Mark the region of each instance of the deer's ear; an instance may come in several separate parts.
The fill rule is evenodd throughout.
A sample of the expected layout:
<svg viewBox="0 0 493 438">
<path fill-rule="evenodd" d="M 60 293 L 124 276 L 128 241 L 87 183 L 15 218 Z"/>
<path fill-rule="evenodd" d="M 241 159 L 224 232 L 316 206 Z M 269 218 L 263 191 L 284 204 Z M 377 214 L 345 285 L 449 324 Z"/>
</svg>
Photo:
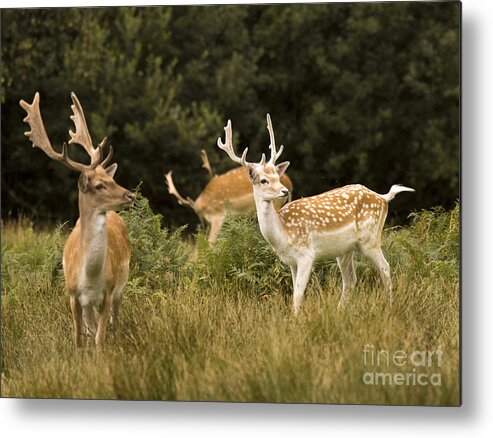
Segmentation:
<svg viewBox="0 0 493 438">
<path fill-rule="evenodd" d="M 256 171 L 253 165 L 249 164 L 247 166 L 247 171 L 249 179 L 252 184 L 255 184 L 258 179 L 258 176 Z"/>
<path fill-rule="evenodd" d="M 87 172 L 82 172 L 79 178 L 78 183 L 79 190 L 84 193 L 87 192 L 89 184 L 89 179 L 86 173 Z"/>
<path fill-rule="evenodd" d="M 290 162 L 288 161 L 281 163 L 280 164 L 276 166 L 276 170 L 280 177 L 281 176 L 283 175 L 290 164 Z"/>
<path fill-rule="evenodd" d="M 104 169 L 109 177 L 113 178 L 116 172 L 118 166 L 117 163 L 114 163 L 111 165 Z"/>
</svg>

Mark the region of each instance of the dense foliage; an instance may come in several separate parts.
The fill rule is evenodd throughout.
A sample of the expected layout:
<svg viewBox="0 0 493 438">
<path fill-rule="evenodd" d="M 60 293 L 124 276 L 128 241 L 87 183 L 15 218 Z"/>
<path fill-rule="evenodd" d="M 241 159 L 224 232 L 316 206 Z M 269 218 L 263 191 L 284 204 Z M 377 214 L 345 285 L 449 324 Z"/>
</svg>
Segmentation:
<svg viewBox="0 0 493 438">
<path fill-rule="evenodd" d="M 29 146 L 19 98 L 30 100 L 39 89 L 44 121 L 55 148 L 68 138 L 70 91 L 75 91 L 81 101 L 95 142 L 107 135 L 115 147 L 115 161 L 119 162 L 118 182 L 131 189 L 143 182 L 141 190 L 153 207 L 175 225 L 190 223 L 193 232 L 197 220 L 191 211 L 180 207 L 167 193 L 162 174 L 173 168 L 177 187 L 186 195 L 197 196 L 208 180 L 200 170 L 199 149 L 206 148 L 216 172 L 232 168 L 230 162 L 214 144 L 228 118 L 232 119 L 236 145 L 250 146 L 252 161 L 269 145 L 264 114 L 271 113 L 278 142 L 286 146 L 284 158 L 291 161 L 290 173 L 295 185 L 295 197 L 311 195 L 345 183 L 358 182 L 385 193 L 394 182 L 416 187 L 416 194 L 394 202 L 392 211 L 405 218 L 409 211 L 440 205 L 452 208 L 459 194 L 459 3 L 390 3 L 302 4 L 259 6 L 162 7 L 88 8 L 3 10 L 1 15 L 2 59 L 2 216 L 18 216 L 20 212 L 37 219 L 74 220 L 77 215 L 76 175 Z"/>
</svg>

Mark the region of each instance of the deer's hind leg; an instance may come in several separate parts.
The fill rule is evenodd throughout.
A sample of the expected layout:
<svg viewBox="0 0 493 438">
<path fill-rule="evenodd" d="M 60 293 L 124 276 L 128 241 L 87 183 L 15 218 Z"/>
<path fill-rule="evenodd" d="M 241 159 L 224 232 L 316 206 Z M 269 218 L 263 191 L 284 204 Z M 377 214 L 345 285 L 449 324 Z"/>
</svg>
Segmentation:
<svg viewBox="0 0 493 438">
<path fill-rule="evenodd" d="M 392 283 L 390 273 L 390 268 L 388 263 L 384 256 L 382 251 L 379 246 L 371 245 L 360 245 L 361 252 L 371 261 L 378 271 L 384 285 L 384 287 L 389 296 L 389 300 L 392 301 Z"/>
<path fill-rule="evenodd" d="M 342 308 L 345 304 L 349 298 L 351 292 L 355 285 L 356 281 L 356 274 L 354 266 L 354 252 L 352 249 L 351 251 L 337 258 L 337 262 L 342 275 L 343 291 L 340 300 L 338 304 L 338 309 Z"/>
</svg>

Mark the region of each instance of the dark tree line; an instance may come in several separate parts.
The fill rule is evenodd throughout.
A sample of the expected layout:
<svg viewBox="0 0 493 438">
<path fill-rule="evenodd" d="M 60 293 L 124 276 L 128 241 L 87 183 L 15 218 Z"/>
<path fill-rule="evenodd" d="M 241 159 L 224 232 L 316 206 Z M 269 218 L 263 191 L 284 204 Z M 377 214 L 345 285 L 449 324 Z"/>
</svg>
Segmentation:
<svg viewBox="0 0 493 438">
<path fill-rule="evenodd" d="M 77 218 L 77 176 L 57 163 L 50 161 L 39 149 L 33 150 L 23 132 L 27 129 L 18 100 L 31 100 L 36 90 L 41 92 L 41 108 L 48 133 L 56 149 L 68 138 L 71 90 L 76 92 L 84 108 L 94 142 L 108 136 L 115 149 L 114 159 L 120 166 L 115 180 L 130 189 L 142 182 L 142 191 L 154 208 L 174 224 L 197 223 L 192 212 L 178 206 L 167 193 L 162 174 L 173 168 L 176 185 L 184 194 L 196 197 L 207 182 L 207 174 L 201 170 L 200 149 L 205 148 L 216 171 L 221 172 L 233 166 L 215 144 L 228 118 L 232 120 L 236 146 L 250 146 L 250 160 L 258 159 L 269 143 L 264 114 L 271 113 L 278 143 L 286 145 L 283 158 L 292 162 L 289 172 L 295 186 L 294 198 L 314 194 L 348 183 L 359 182 L 379 192 L 387 192 L 391 184 L 402 183 L 416 188 L 416 194 L 396 199 L 392 211 L 402 219 L 411 211 L 441 205 L 451 208 L 459 194 L 459 3 L 398 3 L 311 4 L 307 5 L 89 8 L 3 10 L 1 17 L 2 59 L 2 178 L 2 218 L 26 214 L 38 220 L 62 221 Z M 69 153 L 80 159 L 85 156 L 73 145 Z"/>
</svg>

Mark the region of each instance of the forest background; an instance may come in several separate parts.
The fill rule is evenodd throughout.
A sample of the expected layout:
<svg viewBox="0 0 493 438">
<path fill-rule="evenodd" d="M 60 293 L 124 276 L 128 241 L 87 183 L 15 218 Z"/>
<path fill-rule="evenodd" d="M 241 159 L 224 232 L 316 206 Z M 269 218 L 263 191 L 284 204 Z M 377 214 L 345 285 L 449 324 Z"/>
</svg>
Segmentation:
<svg viewBox="0 0 493 438">
<path fill-rule="evenodd" d="M 201 170 L 200 149 L 205 149 L 217 174 L 232 168 L 232 164 L 215 144 L 228 118 L 232 120 L 236 148 L 250 146 L 249 160 L 257 160 L 269 144 L 264 114 L 271 113 L 278 144 L 285 144 L 284 159 L 291 161 L 289 173 L 294 183 L 294 198 L 313 195 L 347 183 L 361 183 L 383 194 L 396 182 L 416 188 L 416 195 L 398 198 L 392 205 L 390 222 L 402 222 L 410 212 L 440 205 L 448 209 L 453 207 L 459 195 L 460 3 L 393 3 L 295 4 L 289 5 L 20 9 L 2 10 L 2 115 L 2 162 L 1 185 L 3 219 L 27 215 L 37 223 L 74 222 L 78 215 L 76 175 L 30 147 L 19 99 L 31 100 L 37 90 L 41 95 L 41 110 L 48 133 L 56 149 L 70 137 L 70 91 L 76 92 L 84 108 L 94 143 L 108 136 L 119 165 L 116 181 L 131 190 L 142 182 L 141 190 L 155 212 L 161 213 L 172 227 L 187 223 L 193 232 L 198 221 L 191 210 L 179 207 L 166 190 L 163 174 L 173 168 L 175 182 L 181 193 L 195 198 L 207 183 L 207 173 Z M 79 147 L 71 146 L 70 155 L 81 160 L 85 158 Z"/>
</svg>

